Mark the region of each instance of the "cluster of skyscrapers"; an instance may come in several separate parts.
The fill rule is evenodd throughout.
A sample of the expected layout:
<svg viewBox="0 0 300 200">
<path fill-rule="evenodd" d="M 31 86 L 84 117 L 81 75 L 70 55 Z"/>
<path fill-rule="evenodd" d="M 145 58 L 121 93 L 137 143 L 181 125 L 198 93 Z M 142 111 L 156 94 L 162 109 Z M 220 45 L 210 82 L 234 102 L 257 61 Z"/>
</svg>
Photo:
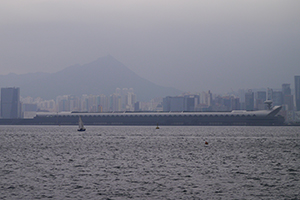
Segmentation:
<svg viewBox="0 0 300 200">
<path fill-rule="evenodd" d="M 163 101 L 163 111 L 171 112 L 192 111 L 226 111 L 237 110 L 241 109 L 240 102 L 240 98 L 236 97 L 232 95 L 221 96 L 219 95 L 214 95 L 209 91 L 207 92 L 203 92 L 199 94 L 185 94 L 178 96 L 172 96 L 174 97 L 169 96 L 164 98 Z"/>
<path fill-rule="evenodd" d="M 214 95 L 210 91 L 197 94 L 185 94 L 178 96 L 168 96 L 164 98 L 159 98 L 151 100 L 151 102 L 137 102 L 137 98 L 132 88 L 129 89 L 125 88 L 121 89 L 117 87 L 116 92 L 108 96 L 103 94 L 99 95 L 83 95 L 79 97 L 72 95 L 67 95 L 59 96 L 54 100 L 44 100 L 40 98 L 33 99 L 32 97 L 20 98 L 20 88 L 1 88 L 1 118 L 28 118 L 33 117 L 37 111 L 56 112 L 104 112 L 127 111 L 164 111 L 168 112 L 197 111 L 221 111 L 244 110 L 252 111 L 253 110 L 264 110 L 268 108 L 264 101 L 272 101 L 273 106 L 279 105 L 284 106 L 280 114 L 284 116 L 287 121 L 300 120 L 300 91 L 300 76 L 295 76 L 295 92 L 293 96 L 290 84 L 282 84 L 281 90 L 275 90 L 268 88 L 265 90 L 241 90 L 237 93 L 228 95 Z"/>
<path fill-rule="evenodd" d="M 257 91 L 249 90 L 239 90 L 237 94 L 222 95 L 213 95 L 210 91 L 199 94 L 187 94 L 179 96 L 168 96 L 163 99 L 163 111 L 173 112 L 190 111 L 221 111 L 244 110 L 250 111 L 259 110 L 266 110 L 270 104 L 266 104 L 266 101 L 270 103 L 271 101 L 273 106 L 281 106 L 283 107 L 280 113 L 283 117 L 284 116 L 287 122 L 300 120 L 300 99 L 300 76 L 295 76 L 295 97 L 292 93 L 291 89 L 290 84 L 282 84 L 281 90 L 275 90 L 268 88 L 265 90 L 255 90 Z"/>
<path fill-rule="evenodd" d="M 257 91 L 255 92 L 251 90 L 246 91 L 244 90 L 239 90 L 240 96 L 232 95 L 233 94 L 223 96 L 217 95 L 213 95 L 210 91 L 201 93 L 202 94 L 190 95 L 188 94 L 179 96 L 171 97 L 169 96 L 163 99 L 163 110 L 166 111 L 219 111 L 244 110 L 250 111 L 257 110 L 263 110 L 267 109 L 267 105 L 265 103 L 266 100 L 272 101 L 274 106 L 281 105 L 285 108 L 282 109 L 291 111 L 294 110 L 294 100 L 293 96 L 291 92 L 290 84 L 282 84 L 282 91 L 273 91 L 273 89 L 268 88 L 267 91 Z"/>
<path fill-rule="evenodd" d="M 23 110 L 25 115 L 30 116 L 30 111 L 34 111 L 36 110 L 50 112 L 102 112 L 125 111 L 134 111 L 134 105 L 136 101 L 136 96 L 133 89 L 131 87 L 130 89 L 124 88 L 123 89 L 117 88 L 115 92 L 108 96 L 103 94 L 99 95 L 84 95 L 80 96 L 70 95 L 65 95 L 59 96 L 54 100 L 44 100 L 40 98 L 33 99 L 32 97 L 27 97 L 22 99 L 23 106 Z"/>
<path fill-rule="evenodd" d="M 71 111 L 76 112 L 99 112 L 120 111 L 124 110 L 133 111 L 134 109 L 134 104 L 136 101 L 136 96 L 134 93 L 132 88 L 129 89 L 125 88 L 121 89 L 117 88 L 115 93 L 109 96 L 103 95 L 83 95 L 80 97 L 69 95 L 57 96 L 56 101 L 52 100 L 44 100 L 40 98 L 34 99 L 31 97 L 22 98 L 22 102 L 20 95 L 20 88 L 11 87 L 7 88 L 1 88 L 1 105 L 0 109 L 1 113 L 1 118 L 13 119 L 16 118 L 29 118 L 34 117 L 37 111 L 44 112 L 66 112 Z"/>
</svg>

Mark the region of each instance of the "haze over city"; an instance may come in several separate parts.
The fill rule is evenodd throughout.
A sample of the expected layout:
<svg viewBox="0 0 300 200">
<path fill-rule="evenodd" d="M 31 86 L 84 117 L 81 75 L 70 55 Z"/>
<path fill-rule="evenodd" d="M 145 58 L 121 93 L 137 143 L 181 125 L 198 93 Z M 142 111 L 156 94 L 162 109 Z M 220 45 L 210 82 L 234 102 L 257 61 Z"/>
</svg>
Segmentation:
<svg viewBox="0 0 300 200">
<path fill-rule="evenodd" d="M 0 178 L 0 199 L 134 199 L 299 199 L 300 195 L 300 134 L 300 0 L 0 0 Z"/>
<path fill-rule="evenodd" d="M 117 59 L 138 75 L 159 85 L 176 88 L 185 91 L 195 92 L 209 90 L 216 92 L 221 92 L 246 88 L 256 88 L 267 87 L 278 88 L 283 83 L 293 83 L 293 77 L 300 74 L 300 37 L 300 16 L 299 12 L 300 2 L 291 0 L 285 1 L 268 0 L 264 1 L 236 1 L 232 0 L 224 1 L 179 1 L 175 0 L 159 1 L 144 1 L 130 0 L 100 1 L 90 0 L 86 1 L 74 0 L 59 1 L 55 0 L 12 0 L 0 2 L 0 42 L 1 46 L 0 61 L 0 74 L 5 75 L 9 73 L 21 74 L 39 72 L 46 72 L 53 73 L 75 64 L 86 64 L 102 56 L 111 55 Z"/>
</svg>

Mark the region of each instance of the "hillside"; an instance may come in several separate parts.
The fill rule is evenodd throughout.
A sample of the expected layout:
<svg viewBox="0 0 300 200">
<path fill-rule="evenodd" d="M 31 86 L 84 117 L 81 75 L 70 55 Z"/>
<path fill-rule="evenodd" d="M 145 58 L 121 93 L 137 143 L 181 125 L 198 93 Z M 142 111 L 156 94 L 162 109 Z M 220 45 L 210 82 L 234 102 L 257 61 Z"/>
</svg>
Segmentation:
<svg viewBox="0 0 300 200">
<path fill-rule="evenodd" d="M 103 94 L 108 95 L 114 93 L 116 88 L 133 88 L 138 100 L 143 101 L 147 101 L 156 97 L 164 97 L 168 95 L 177 95 L 182 92 L 176 89 L 157 85 L 137 75 L 123 64 L 111 56 L 104 56 L 90 63 L 82 65 L 73 65 L 55 73 L 33 73 L 17 75 L 17 74 L 0 75 L 0 87 L 20 87 L 22 97 L 30 96 L 35 97 L 40 97 L 44 99 L 54 99 L 59 95 L 70 94 L 79 96 L 83 94 Z"/>
</svg>

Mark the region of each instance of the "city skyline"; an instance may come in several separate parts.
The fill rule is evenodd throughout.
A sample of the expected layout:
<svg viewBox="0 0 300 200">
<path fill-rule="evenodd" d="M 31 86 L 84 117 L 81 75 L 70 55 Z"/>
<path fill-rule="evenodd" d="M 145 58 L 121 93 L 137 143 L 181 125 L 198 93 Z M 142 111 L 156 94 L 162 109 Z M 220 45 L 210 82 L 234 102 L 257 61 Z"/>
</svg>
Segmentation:
<svg viewBox="0 0 300 200">
<path fill-rule="evenodd" d="M 239 92 L 234 92 L 230 94 L 220 94 L 212 93 L 211 91 L 195 93 L 183 93 L 179 95 L 173 96 L 172 98 L 177 97 L 181 98 L 187 96 L 197 96 L 198 104 L 202 104 L 206 106 L 210 106 L 209 101 L 213 100 L 216 101 L 223 101 L 223 99 L 234 99 L 238 100 L 234 106 L 230 106 L 226 108 L 217 107 L 215 111 L 219 111 L 223 109 L 228 110 L 236 109 L 255 110 L 265 109 L 267 108 L 263 101 L 270 100 L 274 100 L 272 104 L 277 105 L 290 104 L 285 110 L 293 110 L 294 106 L 294 99 L 291 87 L 290 88 L 291 84 L 282 83 L 280 90 L 270 88 L 255 90 L 250 89 L 246 90 L 244 89 L 240 89 Z M 94 103 L 94 105 L 97 100 L 99 104 L 91 109 L 81 105 L 74 109 L 70 108 L 66 110 L 63 108 L 56 110 L 59 111 L 85 111 L 89 112 L 110 111 L 120 111 L 124 110 L 133 111 L 135 110 L 135 103 L 139 102 L 133 88 L 116 88 L 115 92 L 107 96 L 103 94 L 84 94 L 80 96 L 74 95 L 63 95 L 57 96 L 55 100 L 51 99 L 46 100 L 39 97 L 34 99 L 34 98 L 28 96 L 22 98 L 24 103 L 39 103 L 44 102 L 48 105 L 50 101 L 55 102 L 51 104 L 58 104 L 60 100 L 67 101 L 72 100 L 80 101 L 83 99 Z M 119 102 L 118 105 L 113 108 L 109 108 L 109 101 L 116 101 L 114 100 L 108 100 L 111 98 L 117 98 Z M 163 96 L 158 99 L 157 104 L 163 104 L 163 98 L 168 98 L 168 96 Z M 210 100 L 206 99 L 208 94 L 210 94 Z M 196 111 L 196 107 L 194 108 L 189 111 Z M 158 110 L 153 108 L 149 110 Z M 101 105 L 101 109 L 97 107 Z M 102 102 L 101 104 L 100 101 L 102 97 Z M 153 98 L 152 100 L 149 102 L 153 102 Z M 187 112 L 189 109 L 186 109 Z M 127 95 L 126 97 L 123 95 Z"/>
<path fill-rule="evenodd" d="M 114 93 L 107 96 L 103 94 L 94 95 L 92 94 L 85 94 L 80 96 L 72 95 L 63 95 L 57 96 L 55 100 L 44 100 L 39 97 L 35 99 L 29 96 L 22 98 L 20 95 L 20 88 L 16 87 L 11 87 L 1 88 L 1 118 L 34 118 L 38 112 L 50 112 L 54 113 L 75 112 L 92 113 L 115 112 L 124 112 L 128 111 L 133 112 L 206 112 L 234 112 L 234 110 L 254 111 L 261 110 L 269 110 L 274 107 L 280 107 L 280 115 L 285 118 L 286 123 L 298 121 L 298 108 L 299 104 L 297 100 L 299 91 L 295 91 L 296 96 L 292 94 L 291 84 L 283 83 L 280 91 L 269 88 L 262 90 L 254 91 L 250 90 L 240 90 L 238 95 L 231 94 L 221 95 L 215 94 L 210 91 L 193 94 L 189 92 L 174 96 L 169 96 L 153 99 L 149 102 L 139 102 L 133 88 L 116 88 Z M 299 76 L 295 76 L 295 89 L 299 90 Z"/>
</svg>

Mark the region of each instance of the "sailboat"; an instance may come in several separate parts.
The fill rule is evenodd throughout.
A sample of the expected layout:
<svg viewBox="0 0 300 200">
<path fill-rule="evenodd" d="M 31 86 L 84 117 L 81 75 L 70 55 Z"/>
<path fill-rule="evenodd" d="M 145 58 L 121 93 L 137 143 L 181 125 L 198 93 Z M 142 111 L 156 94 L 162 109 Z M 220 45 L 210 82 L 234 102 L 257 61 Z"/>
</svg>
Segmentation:
<svg viewBox="0 0 300 200">
<path fill-rule="evenodd" d="M 157 129 L 159 129 L 158 122 L 156 128 Z"/>
<path fill-rule="evenodd" d="M 81 131 L 85 131 L 86 130 L 82 121 L 81 117 L 79 115 L 79 128 L 76 130 Z"/>
</svg>

